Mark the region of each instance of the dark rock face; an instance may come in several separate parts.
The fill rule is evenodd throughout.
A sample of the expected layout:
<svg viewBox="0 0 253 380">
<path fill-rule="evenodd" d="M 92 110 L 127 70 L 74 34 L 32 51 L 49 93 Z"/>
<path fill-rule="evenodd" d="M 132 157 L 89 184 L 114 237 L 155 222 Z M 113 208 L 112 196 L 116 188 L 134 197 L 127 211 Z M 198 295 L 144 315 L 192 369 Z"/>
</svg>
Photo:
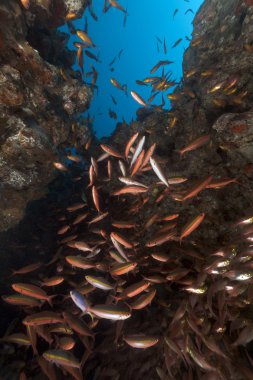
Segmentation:
<svg viewBox="0 0 253 380">
<path fill-rule="evenodd" d="M 53 161 L 57 161 L 58 149 L 69 137 L 74 117 L 86 110 L 92 94 L 89 88 L 82 83 L 70 70 L 66 72 L 74 62 L 73 53 L 68 52 L 65 47 L 68 36 L 48 28 L 56 27 L 64 23 L 65 17 L 68 12 L 82 13 L 85 6 L 85 1 L 81 0 L 64 1 L 60 0 L 50 1 L 31 1 L 29 10 L 24 9 L 19 1 L 12 0 L 1 1 L 0 8 L 0 176 L 1 180 L 0 191 L 1 206 L 0 217 L 0 231 L 5 230 L 13 226 L 22 219 L 27 202 L 42 197 L 47 190 L 47 184 L 54 179 L 57 173 L 52 165 Z M 87 134 L 82 139 L 88 139 L 88 131 L 83 132 Z"/>
</svg>

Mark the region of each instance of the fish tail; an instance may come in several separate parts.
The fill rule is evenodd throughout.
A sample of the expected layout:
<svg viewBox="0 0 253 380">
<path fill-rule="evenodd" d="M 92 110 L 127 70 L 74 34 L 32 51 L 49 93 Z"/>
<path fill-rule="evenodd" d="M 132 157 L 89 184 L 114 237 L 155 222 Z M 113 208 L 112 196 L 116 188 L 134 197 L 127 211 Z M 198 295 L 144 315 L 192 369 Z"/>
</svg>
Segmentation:
<svg viewBox="0 0 253 380">
<path fill-rule="evenodd" d="M 53 308 L 53 304 L 52 299 L 56 297 L 58 295 L 51 295 L 53 296 L 49 296 L 47 299 L 47 301 L 52 308 Z"/>
</svg>

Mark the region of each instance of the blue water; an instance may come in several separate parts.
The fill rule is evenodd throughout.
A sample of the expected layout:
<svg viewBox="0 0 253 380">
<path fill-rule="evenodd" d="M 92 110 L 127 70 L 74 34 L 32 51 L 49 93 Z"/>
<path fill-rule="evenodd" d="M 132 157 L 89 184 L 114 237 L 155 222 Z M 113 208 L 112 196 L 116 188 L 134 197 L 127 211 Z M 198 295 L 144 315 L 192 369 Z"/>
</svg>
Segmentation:
<svg viewBox="0 0 253 380">
<path fill-rule="evenodd" d="M 113 132 L 117 123 L 123 120 L 129 122 L 135 118 L 136 110 L 141 106 L 130 96 L 130 91 L 134 90 L 146 100 L 151 96 L 151 87 L 137 86 L 136 81 L 150 76 L 150 69 L 160 60 L 169 60 L 175 62 L 165 67 L 165 72 L 170 70 L 174 73 L 171 78 L 179 82 L 182 76 L 182 62 L 184 51 L 189 44 L 185 36 L 191 38 L 193 17 L 204 0 L 121 0 L 117 1 L 127 10 L 128 14 L 125 27 L 123 27 L 124 13 L 112 7 L 107 13 L 103 13 L 104 0 L 93 1 L 93 10 L 98 17 L 98 21 L 93 20 L 87 8 L 82 19 L 74 21 L 75 28 L 83 30 L 86 16 L 88 21 L 88 33 L 96 47 L 89 50 L 94 54 L 99 55 L 100 64 L 84 55 L 85 62 L 84 74 L 91 71 L 92 65 L 99 73 L 97 83 L 99 90 L 95 91 L 93 100 L 88 112 L 93 119 L 93 127 L 98 137 L 107 136 Z M 121 85 L 126 84 L 128 89 L 127 94 L 114 87 L 110 82 L 110 78 L 115 78 Z M 69 43 L 69 48 L 76 50 L 73 46 L 73 42 L 81 40 L 76 36 L 72 34 Z M 157 41 L 156 36 L 160 38 L 163 43 L 165 37 L 168 54 L 164 55 L 163 45 Z M 158 105 L 163 102 L 160 93 L 152 103 Z M 120 60 L 117 56 L 113 66 L 108 65 L 123 48 Z M 172 49 L 173 44 L 180 38 L 184 39 L 176 48 Z M 109 109 L 116 113 L 117 120 L 109 117 Z M 170 108 L 170 101 L 164 96 L 166 103 L 165 108 Z M 158 76 L 162 75 L 162 67 L 153 75 Z M 194 12 L 185 13 L 190 7 Z M 67 33 L 67 26 L 60 29 Z M 173 19 L 173 14 L 176 9 L 179 10 Z M 111 94 L 118 104 L 112 102 Z M 84 78 L 88 83 L 92 77 Z M 172 92 L 173 88 L 163 94 Z M 157 51 L 157 42 L 160 51 Z M 75 69 L 80 70 L 76 64 Z M 109 71 L 112 66 L 114 71 Z"/>
</svg>

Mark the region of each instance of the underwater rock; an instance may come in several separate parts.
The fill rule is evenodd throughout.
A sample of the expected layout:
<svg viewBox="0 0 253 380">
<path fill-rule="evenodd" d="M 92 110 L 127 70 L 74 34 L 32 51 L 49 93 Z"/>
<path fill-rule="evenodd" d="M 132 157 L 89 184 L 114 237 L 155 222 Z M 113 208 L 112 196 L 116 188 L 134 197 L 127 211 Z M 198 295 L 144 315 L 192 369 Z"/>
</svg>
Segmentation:
<svg viewBox="0 0 253 380">
<path fill-rule="evenodd" d="M 73 55 L 65 48 L 66 40 L 65 35 L 56 31 L 50 31 L 46 33 L 47 28 L 57 26 L 63 23 L 67 12 L 74 11 L 78 14 L 84 10 L 85 1 L 30 1 L 30 7 L 27 11 L 16 1 L 1 1 L 0 8 L 0 143 L 0 176 L 1 180 L 0 191 L 1 206 L 0 215 L 0 231 L 5 230 L 13 226 L 22 219 L 26 205 L 29 201 L 40 198 L 47 192 L 47 186 L 58 174 L 53 165 L 58 156 L 58 148 L 71 137 L 73 141 L 73 132 L 71 128 L 75 117 L 86 110 L 92 95 L 91 91 L 77 76 L 72 70 L 67 71 L 73 63 Z M 83 141 L 89 135 L 88 130 L 84 130 Z M 56 51 L 56 58 L 52 57 Z"/>
</svg>

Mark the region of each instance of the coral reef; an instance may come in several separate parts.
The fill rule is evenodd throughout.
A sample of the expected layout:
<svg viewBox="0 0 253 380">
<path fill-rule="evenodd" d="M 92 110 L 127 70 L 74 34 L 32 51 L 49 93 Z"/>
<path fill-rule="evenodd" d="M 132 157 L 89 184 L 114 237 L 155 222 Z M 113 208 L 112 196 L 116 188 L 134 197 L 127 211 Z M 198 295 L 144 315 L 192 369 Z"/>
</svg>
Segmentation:
<svg viewBox="0 0 253 380">
<path fill-rule="evenodd" d="M 0 191 L 1 206 L 0 217 L 0 231 L 5 230 L 13 226 L 23 218 L 27 202 L 40 198 L 46 193 L 48 184 L 56 177 L 57 172 L 51 163 L 58 160 L 59 148 L 69 139 L 73 139 L 71 126 L 78 115 L 85 111 L 92 95 L 91 91 L 71 70 L 71 66 L 74 62 L 73 54 L 66 49 L 67 36 L 52 29 L 64 23 L 66 14 L 74 11 L 81 14 L 85 5 L 85 1 L 31 1 L 29 10 L 24 9 L 19 1 L 1 1 L 0 8 L 0 138 L 0 176 L 1 180 Z M 84 135 L 82 140 L 87 141 L 90 132 L 83 129 Z"/>
</svg>

